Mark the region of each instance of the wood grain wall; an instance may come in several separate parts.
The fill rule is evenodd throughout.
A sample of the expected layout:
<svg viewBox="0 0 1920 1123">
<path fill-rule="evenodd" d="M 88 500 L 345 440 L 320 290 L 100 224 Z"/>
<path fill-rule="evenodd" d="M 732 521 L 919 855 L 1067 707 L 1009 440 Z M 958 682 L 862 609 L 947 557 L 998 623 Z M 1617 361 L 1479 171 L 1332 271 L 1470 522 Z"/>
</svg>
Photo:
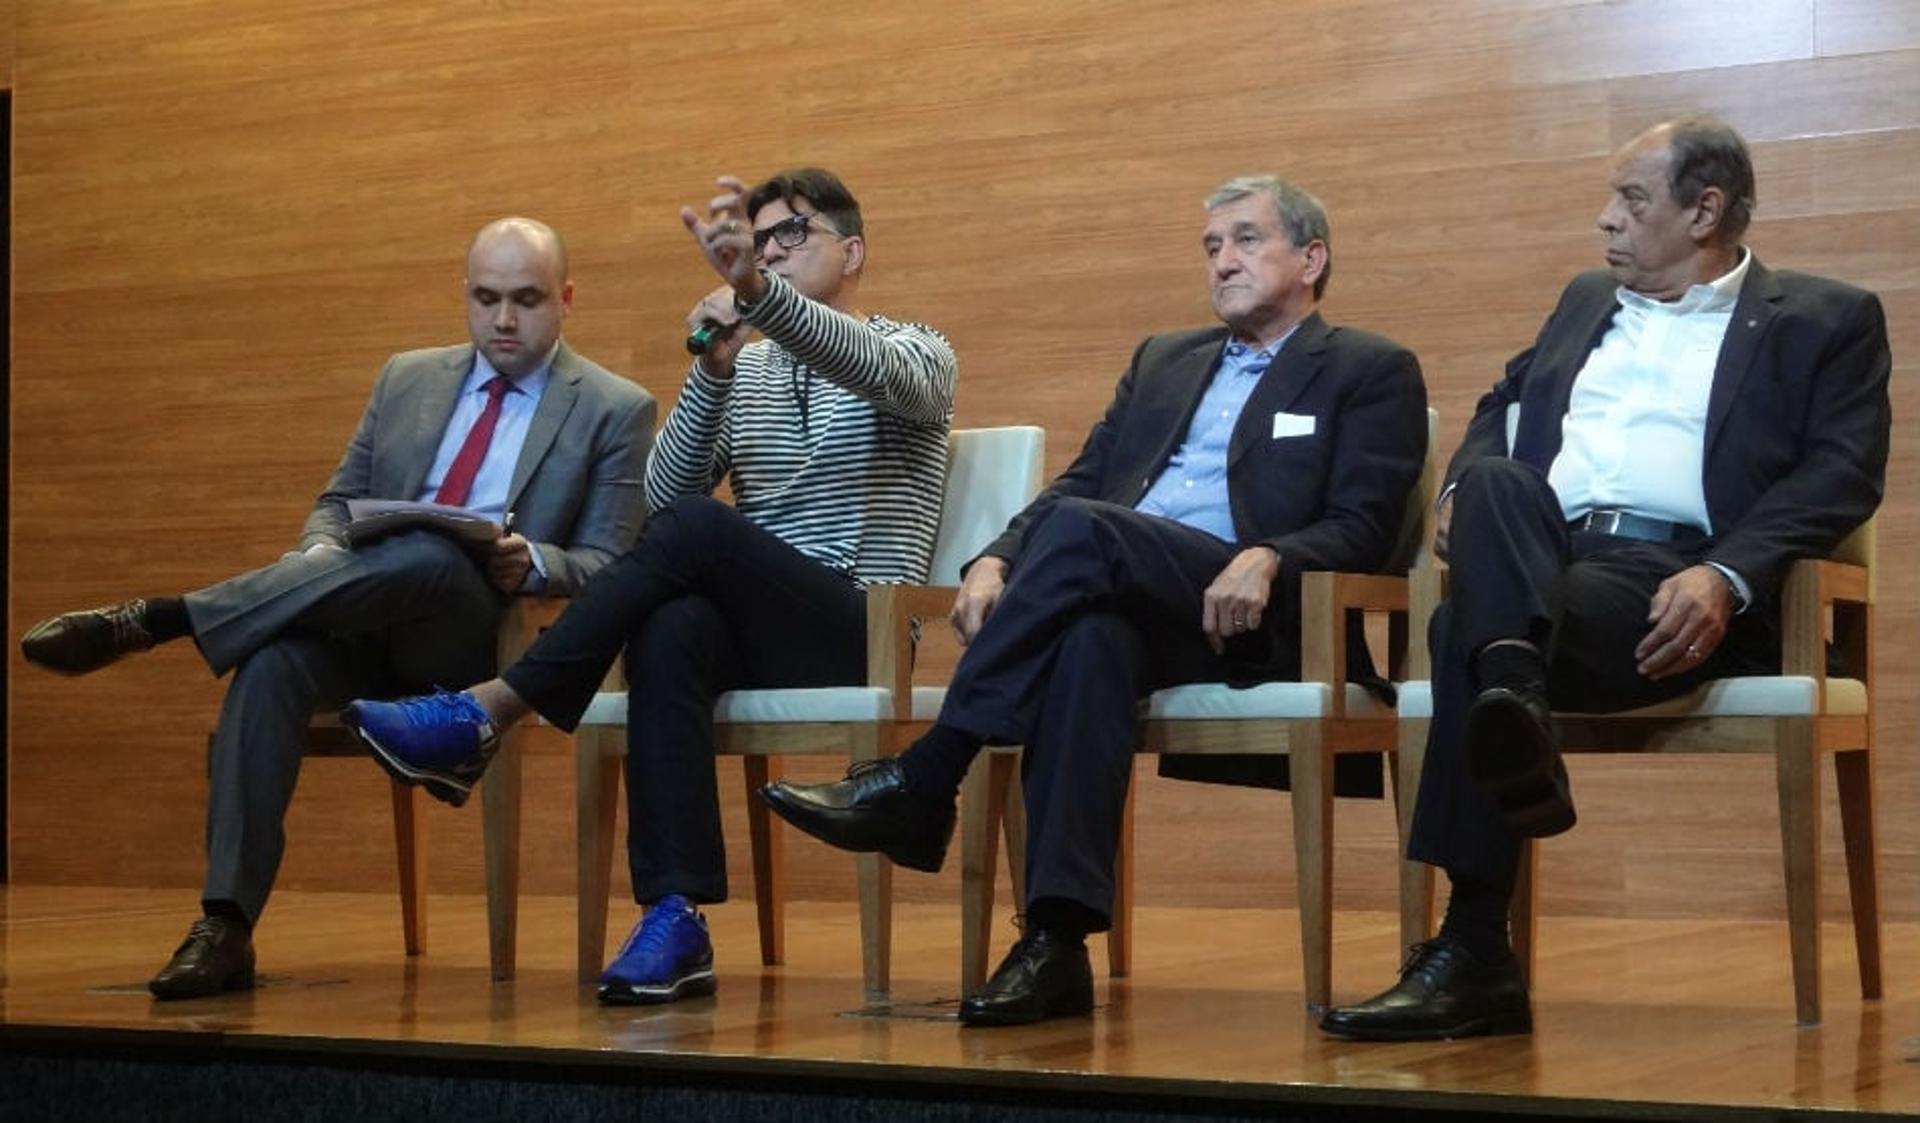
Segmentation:
<svg viewBox="0 0 1920 1123">
<path fill-rule="evenodd" d="M 1421 354 L 1449 452 L 1476 397 L 1532 334 L 1570 274 L 1595 264 L 1607 152 L 1662 115 L 1695 108 L 1722 112 L 1753 141 L 1762 186 L 1751 242 L 1769 263 L 1838 275 L 1879 291 L 1893 324 L 1896 432 L 1882 545 L 1880 784 L 1886 902 L 1895 916 L 1920 916 L 1914 554 L 1920 453 L 1911 434 L 1920 321 L 1920 5 L 1907 0 L 1748 0 L 1680 6 L 1655 0 L 1340 0 L 902 4 L 378 2 L 371 0 L 15 0 L 14 508 L 9 635 L 51 612 L 210 582 L 286 549 L 342 447 L 380 362 L 391 350 L 459 339 L 461 252 L 472 229 L 501 212 L 542 215 L 570 238 L 579 293 L 569 339 L 671 401 L 681 375 L 683 310 L 712 283 L 673 215 L 723 171 L 751 177 L 800 161 L 837 168 L 864 200 L 871 242 L 868 306 L 940 326 L 962 355 L 959 424 L 1043 423 L 1054 469 L 1065 464 L 1142 334 L 1208 320 L 1198 240 L 1206 191 L 1232 174 L 1273 169 L 1319 192 L 1333 214 L 1336 267 L 1327 314 L 1398 337 Z M 24 882 L 197 886 L 205 738 L 222 691 L 183 644 L 70 682 L 12 664 L 12 876 Z M 1547 909 L 1608 914 L 1772 914 L 1780 894 L 1771 768 L 1764 761 L 1576 760 L 1582 828 L 1546 849 Z M 1145 779 L 1140 789 L 1141 896 L 1181 905 L 1292 901 L 1287 810 L 1278 797 Z M 283 885 L 344 889 L 391 883 L 384 779 L 358 762 L 317 762 L 301 780 Z M 527 877 L 534 892 L 571 892 L 571 763 L 553 747 L 530 766 Z M 1340 904 L 1386 907 L 1393 870 L 1386 808 L 1341 806 Z M 437 886 L 478 887 L 478 814 L 435 810 Z M 846 896 L 846 860 L 802 839 L 788 859 L 797 895 Z M 949 895 L 952 873 L 899 879 L 908 896 Z M 727 780 L 731 836 L 742 841 L 737 780 Z"/>
</svg>

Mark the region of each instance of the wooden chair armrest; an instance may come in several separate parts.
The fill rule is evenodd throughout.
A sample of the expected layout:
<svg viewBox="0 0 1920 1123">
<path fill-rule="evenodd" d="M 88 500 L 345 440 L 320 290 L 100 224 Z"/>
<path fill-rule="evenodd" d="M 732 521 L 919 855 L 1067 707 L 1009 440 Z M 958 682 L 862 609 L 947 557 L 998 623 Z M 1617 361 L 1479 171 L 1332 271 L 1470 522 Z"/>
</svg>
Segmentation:
<svg viewBox="0 0 1920 1123">
<path fill-rule="evenodd" d="M 908 720 L 911 716 L 912 673 L 920 623 L 929 620 L 945 620 L 951 609 L 958 587 L 896 584 L 871 585 L 867 591 L 867 637 L 868 685 L 890 689 L 895 720 Z"/>
<path fill-rule="evenodd" d="M 1828 664 L 1827 627 L 1831 613 L 1836 652 L 1847 666 L 1859 668 L 1861 676 L 1869 674 L 1872 596 L 1868 571 L 1863 566 L 1825 559 L 1803 559 L 1792 564 L 1782 585 L 1781 602 L 1782 671 L 1787 674 L 1812 676 L 1824 686 Z"/>
<path fill-rule="evenodd" d="M 1408 609 L 1409 587 L 1406 578 L 1400 576 L 1317 571 L 1302 574 L 1300 636 L 1302 681 L 1327 683 L 1332 686 L 1334 714 L 1344 716 L 1347 675 L 1347 616 L 1352 610 L 1405 614 Z"/>
</svg>

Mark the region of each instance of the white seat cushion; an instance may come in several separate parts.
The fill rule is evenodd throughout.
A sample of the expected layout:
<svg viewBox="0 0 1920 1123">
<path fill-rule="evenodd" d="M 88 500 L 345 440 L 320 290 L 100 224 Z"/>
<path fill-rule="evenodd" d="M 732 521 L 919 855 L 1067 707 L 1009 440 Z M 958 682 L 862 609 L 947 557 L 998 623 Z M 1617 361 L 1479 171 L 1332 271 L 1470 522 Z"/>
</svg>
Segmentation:
<svg viewBox="0 0 1920 1123">
<path fill-rule="evenodd" d="M 718 724 L 730 724 L 879 722 L 891 716 L 891 691 L 884 688 L 857 686 L 851 687 L 736 690 L 724 693 L 716 701 L 713 721 Z M 580 721 L 581 726 L 622 726 L 627 720 L 627 694 L 620 692 L 604 692 L 597 694 Z M 913 688 L 913 717 L 917 720 L 934 720 L 946 694 L 943 688 L 919 687 Z"/>
<path fill-rule="evenodd" d="M 1816 713 L 1816 684 L 1812 676 L 1752 676 L 1714 680 L 1683 696 L 1645 707 L 1608 715 L 1575 715 L 1571 716 L 1673 717 L 1810 716 Z M 1868 711 L 1865 683 L 1856 679 L 1828 679 L 1826 714 L 1840 716 L 1862 715 Z M 1401 684 L 1398 709 L 1401 718 L 1432 718 L 1431 682 L 1423 680 Z"/>
<path fill-rule="evenodd" d="M 1331 687 L 1321 683 L 1276 682 L 1240 689 L 1216 683 L 1187 684 L 1157 691 L 1148 698 L 1142 715 L 1148 720 L 1178 721 L 1236 719 L 1292 719 L 1328 717 L 1331 709 Z M 1346 685 L 1346 710 L 1349 717 L 1392 716 L 1393 711 L 1383 706 L 1372 694 L 1356 684 Z"/>
</svg>

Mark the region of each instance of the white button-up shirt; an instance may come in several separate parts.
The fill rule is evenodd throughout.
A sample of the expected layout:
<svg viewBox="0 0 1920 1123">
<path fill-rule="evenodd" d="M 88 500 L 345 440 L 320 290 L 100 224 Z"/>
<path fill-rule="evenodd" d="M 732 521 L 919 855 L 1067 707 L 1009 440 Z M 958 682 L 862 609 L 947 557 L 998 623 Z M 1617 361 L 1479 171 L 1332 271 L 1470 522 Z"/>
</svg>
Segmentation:
<svg viewBox="0 0 1920 1123">
<path fill-rule="evenodd" d="M 1623 288 L 1616 293 L 1621 307 L 1574 381 L 1562 429 L 1564 442 L 1547 475 L 1569 520 L 1595 510 L 1620 509 L 1713 532 L 1703 486 L 1706 421 L 1715 365 L 1752 256 L 1744 249 L 1738 266 L 1713 282 L 1693 285 L 1676 301 L 1661 302 Z"/>
</svg>

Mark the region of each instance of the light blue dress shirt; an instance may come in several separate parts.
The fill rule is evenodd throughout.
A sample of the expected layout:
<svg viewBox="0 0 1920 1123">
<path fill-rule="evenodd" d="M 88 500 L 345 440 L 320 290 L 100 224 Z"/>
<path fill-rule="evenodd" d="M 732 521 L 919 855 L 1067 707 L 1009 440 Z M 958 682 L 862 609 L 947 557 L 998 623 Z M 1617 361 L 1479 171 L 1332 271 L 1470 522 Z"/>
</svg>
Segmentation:
<svg viewBox="0 0 1920 1123">
<path fill-rule="evenodd" d="M 554 352 L 550 352 L 536 369 L 514 380 L 501 402 L 501 410 L 488 450 L 474 478 L 465 508 L 498 522 L 505 523 L 507 498 L 517 460 L 549 379 Z M 498 375 L 484 355 L 476 350 L 473 368 L 465 379 L 418 499 L 426 503 L 434 500 L 468 434 L 484 410 L 488 397 L 482 387 Z M 544 587 L 546 576 L 538 548 L 529 550 L 534 568 L 521 587 L 529 592 Z"/>
<path fill-rule="evenodd" d="M 1135 509 L 1147 514 L 1168 518 L 1230 543 L 1237 541 L 1228 492 L 1227 459 L 1232 434 L 1251 394 L 1281 348 L 1298 325 L 1266 348 L 1257 349 L 1230 339 L 1213 376 L 1198 405 L 1186 437 Z"/>
</svg>

